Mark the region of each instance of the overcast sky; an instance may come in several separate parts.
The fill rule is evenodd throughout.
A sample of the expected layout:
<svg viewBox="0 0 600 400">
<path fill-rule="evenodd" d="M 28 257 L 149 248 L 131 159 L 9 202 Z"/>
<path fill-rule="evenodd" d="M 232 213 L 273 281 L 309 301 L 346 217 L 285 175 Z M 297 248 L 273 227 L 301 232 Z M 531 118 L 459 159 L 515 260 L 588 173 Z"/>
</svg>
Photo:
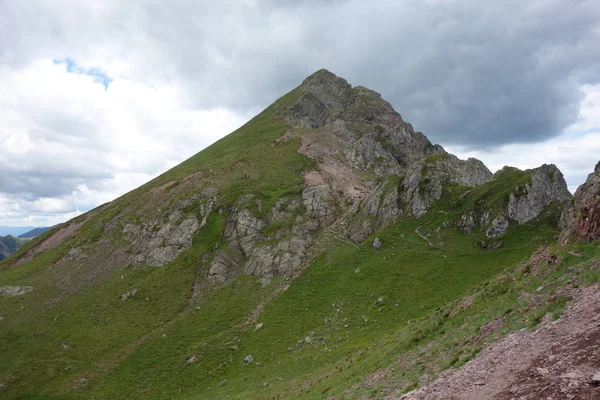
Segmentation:
<svg viewBox="0 0 600 400">
<path fill-rule="evenodd" d="M 326 68 L 356 85 L 363 85 L 381 93 L 407 121 L 430 138 L 461 157 L 473 156 L 482 159 L 494 171 L 505 165 L 527 168 L 554 162 L 563 171 L 572 191 L 583 182 L 600 157 L 600 1 L 556 0 L 470 0 L 294 1 L 290 0 L 188 1 L 97 0 L 93 1 L 5 0 L 0 1 L 0 225 L 49 225 L 58 223 L 129 191 L 190 156 L 236 128 L 319 68 Z"/>
</svg>

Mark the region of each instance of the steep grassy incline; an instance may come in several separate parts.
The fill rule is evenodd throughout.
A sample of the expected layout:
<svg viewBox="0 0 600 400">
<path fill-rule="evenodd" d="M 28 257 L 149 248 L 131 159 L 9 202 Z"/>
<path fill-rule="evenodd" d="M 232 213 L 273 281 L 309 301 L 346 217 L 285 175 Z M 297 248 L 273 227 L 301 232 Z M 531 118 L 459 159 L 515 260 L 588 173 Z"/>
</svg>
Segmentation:
<svg viewBox="0 0 600 400">
<path fill-rule="evenodd" d="M 402 351 L 414 348 L 429 335 L 427 326 L 417 326 L 417 336 L 399 348 L 396 337 L 417 322 L 496 275 L 528 257 L 538 246 L 552 241 L 557 232 L 544 218 L 508 231 L 501 249 L 493 251 L 481 249 L 476 239 L 450 226 L 437 230 L 450 218 L 448 213 L 462 214 L 465 210 L 455 204 L 475 204 L 480 193 L 465 195 L 466 188 L 449 187 L 443 201 L 419 221 L 405 217 L 378 235 L 384 244 L 377 252 L 371 249 L 371 238 L 358 247 L 331 237 L 325 250 L 291 286 L 267 305 L 257 321 L 264 325 L 254 332 L 255 324 L 246 325 L 248 315 L 281 281 L 277 278 L 264 288 L 256 277 L 239 277 L 224 287 L 206 293 L 196 307 L 189 306 L 190 289 L 196 276 L 197 260 L 208 250 L 219 243 L 223 219 L 216 214 L 199 233 L 191 249 L 163 268 L 141 266 L 117 271 L 85 291 L 66 295 L 48 283 L 54 281 L 52 268 L 46 267 L 62 246 L 42 254 L 26 264 L 2 271 L 0 284 L 29 284 L 39 289 L 20 297 L 2 299 L 2 354 L 12 362 L 0 364 L 0 380 L 6 384 L 5 394 L 14 398 L 18 394 L 64 398 L 268 398 L 279 393 L 286 397 L 322 398 L 321 392 L 331 385 L 330 394 L 338 393 L 360 380 L 364 375 L 388 364 Z M 135 296 L 123 301 L 120 296 L 137 289 Z M 255 360 L 250 363 L 243 361 L 249 354 Z"/>
<path fill-rule="evenodd" d="M 529 257 L 540 246 L 556 241 L 559 210 L 553 203 L 536 218 L 520 224 L 510 218 L 504 219 L 506 234 L 490 238 L 486 230 L 496 216 L 505 213 L 513 192 L 526 192 L 533 183 L 533 172 L 506 169 L 481 185 L 459 186 L 455 181 L 426 173 L 448 172 L 461 164 L 403 122 L 386 101 L 364 88 L 351 88 L 346 82 L 322 70 L 238 130 L 142 187 L 38 236 L 0 265 L 0 289 L 17 296 L 0 296 L 0 397 L 11 399 L 214 399 L 323 398 L 328 395 L 353 396 L 343 391 L 360 383 L 366 375 L 391 364 L 398 356 L 419 349 L 440 334 L 447 316 L 441 312 Z M 403 214 L 405 165 L 411 165 L 429 155 L 411 192 L 427 200 L 427 211 L 419 220 Z M 370 225 L 363 242 L 353 243 L 344 229 Z M 465 215 L 477 217 L 469 235 L 456 227 Z M 373 214 L 365 202 L 384 198 Z M 374 251 L 372 244 L 376 235 L 383 245 Z M 306 184 L 307 171 L 315 182 Z M 378 211 L 387 206 L 384 220 Z M 418 374 L 413 371 L 410 386 Z"/>
</svg>

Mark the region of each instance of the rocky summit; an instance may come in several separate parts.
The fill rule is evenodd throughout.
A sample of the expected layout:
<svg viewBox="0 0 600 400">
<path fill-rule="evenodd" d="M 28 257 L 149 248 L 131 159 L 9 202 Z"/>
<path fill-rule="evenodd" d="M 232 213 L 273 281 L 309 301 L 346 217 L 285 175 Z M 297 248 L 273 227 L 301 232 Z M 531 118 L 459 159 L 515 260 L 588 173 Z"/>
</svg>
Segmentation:
<svg viewBox="0 0 600 400">
<path fill-rule="evenodd" d="M 236 131 L 136 190 L 39 235 L 0 264 L 0 393 L 4 398 L 127 399 L 400 398 L 446 398 L 434 388 L 450 378 L 458 398 L 480 398 L 460 394 L 461 380 L 470 365 L 489 365 L 476 357 L 493 342 L 523 328 L 543 329 L 568 306 L 570 320 L 586 324 L 577 303 L 599 278 L 599 165 L 573 198 L 558 167 L 549 164 L 525 171 L 507 166 L 494 174 L 478 159 L 461 160 L 413 129 L 376 91 L 352 85 L 327 70 L 319 70 Z M 505 393 L 528 393 L 519 374 L 490 374 L 476 388 L 495 378 L 484 398 L 506 399 Z M 596 361 L 570 357 L 579 385 L 564 385 L 566 394 L 591 396 L 598 392 L 586 379 Z M 515 368 L 523 371 L 538 362 L 541 346 L 525 346 Z M 580 330 L 592 336 L 593 329 L 586 325 Z M 544 334 L 524 335 L 533 342 Z M 505 363 L 503 350 L 494 357 Z"/>
</svg>

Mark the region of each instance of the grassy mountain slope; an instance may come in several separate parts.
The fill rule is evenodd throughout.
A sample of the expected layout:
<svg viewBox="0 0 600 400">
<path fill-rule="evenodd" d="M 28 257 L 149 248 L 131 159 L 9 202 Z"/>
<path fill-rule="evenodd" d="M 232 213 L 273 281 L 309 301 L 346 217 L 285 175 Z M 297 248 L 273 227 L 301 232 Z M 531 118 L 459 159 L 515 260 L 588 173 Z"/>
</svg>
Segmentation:
<svg viewBox="0 0 600 400">
<path fill-rule="evenodd" d="M 152 181 L 118 199 L 41 235 L 0 265 L 0 286 L 30 286 L 35 289 L 21 296 L 0 297 L 0 353 L 7 362 L 0 363 L 0 392 L 5 398 L 26 399 L 187 398 L 222 399 L 354 397 L 354 392 L 345 392 L 369 374 L 391 364 L 400 356 L 415 351 L 443 333 L 448 316 L 444 312 L 462 297 L 480 291 L 527 259 L 538 247 L 555 242 L 560 214 L 556 206 L 547 207 L 536 219 L 523 224 L 512 223 L 494 251 L 482 247 L 488 240 L 483 226 L 467 235 L 455 227 L 459 219 L 468 212 L 503 212 L 513 190 L 531 183 L 531 172 L 506 169 L 487 182 L 474 188 L 445 183 L 442 197 L 418 220 L 403 214 L 357 245 L 329 226 L 314 228 L 310 257 L 298 269 L 273 276 L 249 275 L 239 265 L 250 260 L 240 228 L 240 210 L 250 210 L 244 226 L 257 225 L 252 244 L 263 248 L 297 234 L 299 224 L 319 220 L 307 218 L 303 175 L 322 161 L 300 153 L 303 130 L 294 130 L 281 116 L 304 95 L 301 87 L 286 95 L 240 129 Z M 223 281 L 210 280 L 213 261 L 218 254 L 241 258 L 236 270 Z M 159 240 L 160 256 L 178 253 L 162 266 L 151 266 L 148 258 L 136 258 L 136 251 L 146 248 L 146 239 Z M 401 191 L 400 176 L 377 177 L 371 169 L 357 174 Z M 334 208 L 335 218 L 360 215 L 361 205 L 341 205 Z M 190 217 L 199 222 L 186 245 L 188 231 L 178 231 Z M 475 349 L 466 345 L 451 356 L 464 361 L 464 353 Z M 420 372 L 411 370 L 407 385 L 414 385 Z M 312 128 L 311 135 L 328 138 L 323 128 Z M 375 251 L 371 245 L 375 236 L 381 239 L 383 246 Z M 301 203 L 296 209 L 277 207 L 295 201 Z M 238 235 L 227 235 L 236 221 Z M 175 243 L 168 242 L 179 234 L 183 238 Z M 291 131 L 299 134 L 279 140 Z"/>
</svg>

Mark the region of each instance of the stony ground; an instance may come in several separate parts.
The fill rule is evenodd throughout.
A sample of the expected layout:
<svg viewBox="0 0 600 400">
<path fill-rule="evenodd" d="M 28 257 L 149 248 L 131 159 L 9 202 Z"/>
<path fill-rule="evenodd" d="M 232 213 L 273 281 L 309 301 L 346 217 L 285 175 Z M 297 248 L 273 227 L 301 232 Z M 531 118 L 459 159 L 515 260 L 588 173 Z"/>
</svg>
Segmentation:
<svg viewBox="0 0 600 400">
<path fill-rule="evenodd" d="M 574 290 L 569 294 L 574 297 L 562 317 L 556 321 L 545 318 L 539 329 L 533 333 L 523 329 L 491 345 L 468 363 L 459 369 L 448 371 L 431 383 L 420 389 L 399 398 L 403 400 L 481 400 L 486 399 L 509 400 L 532 400 L 536 399 L 553 400 L 585 400 L 600 399 L 600 377 L 596 375 L 600 369 L 600 285 L 596 285 Z"/>
</svg>

